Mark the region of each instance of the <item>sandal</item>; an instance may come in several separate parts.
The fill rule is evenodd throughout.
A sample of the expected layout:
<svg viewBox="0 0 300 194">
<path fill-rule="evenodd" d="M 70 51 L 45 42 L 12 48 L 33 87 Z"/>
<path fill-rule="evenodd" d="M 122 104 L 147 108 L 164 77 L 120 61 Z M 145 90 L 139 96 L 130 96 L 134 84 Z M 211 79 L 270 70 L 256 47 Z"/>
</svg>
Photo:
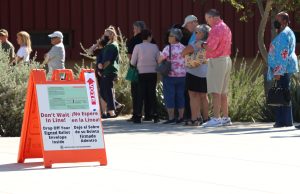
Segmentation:
<svg viewBox="0 0 300 194">
<path fill-rule="evenodd" d="M 190 120 L 185 123 L 186 126 L 200 126 L 200 122 L 197 118 L 196 120 Z"/>
</svg>

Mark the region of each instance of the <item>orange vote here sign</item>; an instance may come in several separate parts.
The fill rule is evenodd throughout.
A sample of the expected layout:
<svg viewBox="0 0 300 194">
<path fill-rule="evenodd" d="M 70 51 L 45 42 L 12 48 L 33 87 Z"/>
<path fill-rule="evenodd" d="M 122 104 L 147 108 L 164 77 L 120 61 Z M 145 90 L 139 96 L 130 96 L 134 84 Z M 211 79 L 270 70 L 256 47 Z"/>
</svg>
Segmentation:
<svg viewBox="0 0 300 194">
<path fill-rule="evenodd" d="M 51 80 L 47 80 L 45 70 L 32 70 L 29 78 L 25 108 L 18 157 L 18 162 L 22 163 L 29 158 L 43 158 L 45 168 L 51 168 L 53 163 L 93 162 L 96 161 L 105 166 L 107 162 L 100 112 L 99 99 L 97 89 L 95 74 L 93 70 L 82 70 L 78 80 L 74 79 L 72 70 L 54 70 Z M 60 79 L 63 74 L 64 80 Z"/>
</svg>

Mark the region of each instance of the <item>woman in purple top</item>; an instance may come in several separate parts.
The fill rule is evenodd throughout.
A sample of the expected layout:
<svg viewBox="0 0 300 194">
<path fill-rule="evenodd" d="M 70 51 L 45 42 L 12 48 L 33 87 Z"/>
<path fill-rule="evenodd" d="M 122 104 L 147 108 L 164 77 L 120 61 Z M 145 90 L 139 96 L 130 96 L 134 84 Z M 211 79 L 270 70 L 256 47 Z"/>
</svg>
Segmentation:
<svg viewBox="0 0 300 194">
<path fill-rule="evenodd" d="M 139 74 L 138 88 L 137 105 L 137 109 L 136 116 L 133 120 L 134 123 L 141 123 L 142 112 L 143 106 L 143 102 L 145 102 L 145 99 L 149 99 L 148 101 L 150 109 L 150 117 L 154 119 L 154 123 L 159 122 L 157 111 L 156 87 L 157 81 L 157 77 L 156 68 L 158 60 L 160 55 L 159 50 L 156 44 L 151 43 L 152 37 L 152 33 L 148 30 L 142 30 L 140 37 L 143 41 L 142 43 L 138 44 L 134 47 L 133 53 L 131 59 L 131 64 L 137 67 Z"/>
</svg>

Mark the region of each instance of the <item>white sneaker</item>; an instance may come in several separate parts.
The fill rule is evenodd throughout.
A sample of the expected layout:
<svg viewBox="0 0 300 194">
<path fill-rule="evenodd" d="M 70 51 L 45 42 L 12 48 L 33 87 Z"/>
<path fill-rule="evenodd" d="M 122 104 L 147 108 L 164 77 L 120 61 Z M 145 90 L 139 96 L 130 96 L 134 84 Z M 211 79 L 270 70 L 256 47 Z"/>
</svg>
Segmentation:
<svg viewBox="0 0 300 194">
<path fill-rule="evenodd" d="M 210 120 L 203 124 L 201 125 L 204 127 L 217 127 L 222 126 L 222 119 L 220 118 L 211 118 Z"/>
<path fill-rule="evenodd" d="M 231 126 L 232 124 L 230 117 L 222 117 L 221 121 L 222 119 L 222 125 L 225 126 Z"/>
</svg>

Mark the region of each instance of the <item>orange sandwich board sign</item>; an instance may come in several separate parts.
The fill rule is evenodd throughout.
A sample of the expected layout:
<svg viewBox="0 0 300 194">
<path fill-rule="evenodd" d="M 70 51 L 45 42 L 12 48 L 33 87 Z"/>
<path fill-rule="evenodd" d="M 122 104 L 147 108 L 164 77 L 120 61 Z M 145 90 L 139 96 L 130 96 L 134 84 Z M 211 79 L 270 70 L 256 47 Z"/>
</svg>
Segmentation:
<svg viewBox="0 0 300 194">
<path fill-rule="evenodd" d="M 82 70 L 78 80 L 74 79 L 72 70 L 54 70 L 51 80 L 47 80 L 45 70 L 32 70 L 29 78 L 25 108 L 18 157 L 18 163 L 24 163 L 25 159 L 34 158 L 43 158 L 45 168 L 51 168 L 53 163 L 93 162 L 100 162 L 100 165 L 106 165 L 107 162 L 103 131 L 101 120 L 100 111 L 99 100 L 95 75 L 94 70 Z M 61 75 L 65 78 L 61 81 Z"/>
</svg>

